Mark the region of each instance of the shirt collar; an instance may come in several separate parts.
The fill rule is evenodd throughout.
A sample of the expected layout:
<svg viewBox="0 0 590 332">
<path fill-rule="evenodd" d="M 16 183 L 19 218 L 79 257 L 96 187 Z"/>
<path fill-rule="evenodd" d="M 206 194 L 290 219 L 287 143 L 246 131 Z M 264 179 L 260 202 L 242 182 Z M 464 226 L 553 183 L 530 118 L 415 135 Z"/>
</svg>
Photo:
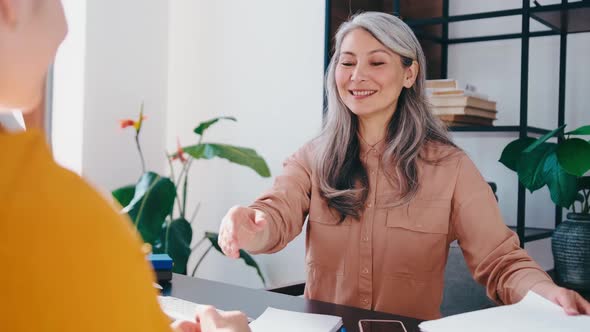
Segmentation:
<svg viewBox="0 0 590 332">
<path fill-rule="evenodd" d="M 9 132 L 18 132 L 24 130 L 24 125 L 21 113 L 14 111 L 12 112 L 8 112 L 0 113 L 0 131 Z"/>
</svg>

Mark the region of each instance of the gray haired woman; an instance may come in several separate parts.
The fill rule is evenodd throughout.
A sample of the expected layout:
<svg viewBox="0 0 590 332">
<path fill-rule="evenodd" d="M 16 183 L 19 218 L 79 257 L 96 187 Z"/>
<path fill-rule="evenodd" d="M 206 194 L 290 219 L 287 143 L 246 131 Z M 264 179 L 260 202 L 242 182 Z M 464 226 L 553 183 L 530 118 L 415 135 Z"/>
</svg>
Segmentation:
<svg viewBox="0 0 590 332">
<path fill-rule="evenodd" d="M 420 44 L 409 27 L 398 18 L 384 13 L 368 12 L 355 16 L 341 26 L 336 35 L 335 52 L 326 75 L 328 104 L 326 122 L 321 134 L 286 160 L 282 176 L 277 177 L 273 187 L 248 207 L 232 207 L 224 218 L 220 227 L 219 244 L 227 256 L 238 258 L 240 248 L 255 253 L 272 253 L 282 249 L 301 232 L 306 218 L 306 252 L 307 278 L 305 294 L 308 298 L 426 319 L 439 318 L 443 286 L 443 274 L 450 242 L 458 240 L 474 279 L 486 286 L 488 297 L 501 304 L 516 303 L 531 289 L 561 306 L 568 314 L 590 313 L 590 304 L 575 292 L 556 286 L 542 269 L 520 248 L 517 236 L 505 226 L 492 191 L 467 155 L 453 144 L 444 126 L 430 111 L 425 98 L 425 60 Z"/>
</svg>

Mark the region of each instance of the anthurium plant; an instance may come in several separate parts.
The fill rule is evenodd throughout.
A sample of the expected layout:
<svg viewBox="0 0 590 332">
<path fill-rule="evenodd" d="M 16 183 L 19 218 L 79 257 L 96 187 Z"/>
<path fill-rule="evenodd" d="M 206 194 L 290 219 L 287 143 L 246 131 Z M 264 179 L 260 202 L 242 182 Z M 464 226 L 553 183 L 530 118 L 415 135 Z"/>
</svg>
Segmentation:
<svg viewBox="0 0 590 332">
<path fill-rule="evenodd" d="M 501 155 L 500 162 L 513 171 L 517 172 L 520 183 L 532 193 L 546 185 L 549 189 L 552 201 L 557 205 L 566 208 L 572 208 L 574 212 L 589 214 L 590 177 L 584 175 L 590 168 L 590 142 L 579 137 L 590 135 L 590 125 L 584 126 L 568 132 L 564 132 L 565 126 L 563 125 L 537 139 L 529 137 L 520 138 L 509 143 L 504 149 Z M 554 137 L 558 137 L 558 142 L 547 142 Z M 576 202 L 579 203 L 580 211 L 577 210 Z"/>
<path fill-rule="evenodd" d="M 192 224 L 195 220 L 199 207 L 197 203 L 189 219 L 187 215 L 187 185 L 191 166 L 195 160 L 208 160 L 216 157 L 225 159 L 233 163 L 250 168 L 263 177 L 270 177 L 270 171 L 264 159 L 253 149 L 220 143 L 204 142 L 203 138 L 207 129 L 222 120 L 236 121 L 235 117 L 219 117 L 200 123 L 194 130 L 197 140 L 196 144 L 183 147 L 177 139 L 177 150 L 167 155 L 170 166 L 170 176 L 165 176 L 146 170 L 140 140 L 142 124 L 145 119 L 142 105 L 138 120 L 126 119 L 121 121 L 121 128 L 133 128 L 136 146 L 141 160 L 142 174 L 137 183 L 119 188 L 112 192 L 113 197 L 124 207 L 122 212 L 127 213 L 145 242 L 150 244 L 154 253 L 166 253 L 174 260 L 173 272 L 187 274 L 187 263 L 191 253 L 204 243 L 210 243 L 190 274 L 193 275 L 211 249 L 221 250 L 217 242 L 218 234 L 214 232 L 207 232 L 191 247 L 193 240 Z M 240 257 L 248 265 L 254 268 L 265 285 L 265 280 L 256 261 L 246 251 L 240 251 Z M 173 163 L 180 163 L 181 169 L 180 174 L 175 178 Z"/>
</svg>

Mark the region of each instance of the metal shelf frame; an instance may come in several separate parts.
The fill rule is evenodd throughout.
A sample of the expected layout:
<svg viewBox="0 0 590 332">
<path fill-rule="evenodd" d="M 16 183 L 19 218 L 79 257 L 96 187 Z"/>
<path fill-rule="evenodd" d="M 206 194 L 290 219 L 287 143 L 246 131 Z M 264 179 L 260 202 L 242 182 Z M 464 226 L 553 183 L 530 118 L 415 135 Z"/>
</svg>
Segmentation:
<svg viewBox="0 0 590 332">
<path fill-rule="evenodd" d="M 590 11 L 590 1 L 586 1 L 570 3 L 566 0 L 562 0 L 560 4 L 534 7 L 530 7 L 530 0 L 523 0 L 521 8 L 470 14 L 449 16 L 448 12 L 449 0 L 443 0 L 443 13 L 441 17 L 413 20 L 406 20 L 406 23 L 414 29 L 421 37 L 420 27 L 436 24 L 442 24 L 442 36 L 425 36 L 425 38 L 440 43 L 442 47 L 441 56 L 441 78 L 447 78 L 447 60 L 448 45 L 464 43 L 482 42 L 511 39 L 521 39 L 521 71 L 519 124 L 514 126 L 479 127 L 450 127 L 450 131 L 461 132 L 518 132 L 519 137 L 526 137 L 529 133 L 538 134 L 548 133 L 547 129 L 531 127 L 528 124 L 528 92 L 529 50 L 530 38 L 560 35 L 559 77 L 558 118 L 558 126 L 563 125 L 565 120 L 565 85 L 567 38 L 568 33 L 590 32 L 590 15 L 582 27 L 578 24 L 575 31 L 570 31 L 568 18 L 575 13 L 584 12 L 578 15 L 587 15 Z M 457 22 L 520 15 L 522 19 L 521 29 L 519 33 L 492 35 L 461 38 L 448 38 L 448 24 Z M 522 248 L 526 242 L 549 238 L 552 234 L 552 230 L 548 230 L 528 227 L 525 226 L 526 191 L 523 185 L 518 182 L 517 224 L 514 228 L 519 237 Z M 531 18 L 548 27 L 546 31 L 530 32 L 530 22 Z M 555 226 L 562 222 L 562 209 L 556 205 L 555 212 Z M 403 13 L 403 8 L 399 8 L 400 0 L 393 0 L 399 10 Z"/>
</svg>

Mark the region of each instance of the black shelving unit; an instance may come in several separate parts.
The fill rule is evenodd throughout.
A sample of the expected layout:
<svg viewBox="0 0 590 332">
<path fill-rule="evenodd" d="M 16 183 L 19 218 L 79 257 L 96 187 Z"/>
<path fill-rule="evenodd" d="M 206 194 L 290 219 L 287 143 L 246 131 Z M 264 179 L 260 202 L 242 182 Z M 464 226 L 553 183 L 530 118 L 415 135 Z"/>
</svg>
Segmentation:
<svg viewBox="0 0 590 332">
<path fill-rule="evenodd" d="M 519 137 L 525 137 L 531 134 L 543 135 L 551 130 L 543 128 L 532 127 L 528 125 L 528 83 L 529 61 L 529 46 L 530 38 L 549 36 L 560 36 L 559 75 L 559 87 L 557 125 L 562 126 L 565 120 L 565 86 L 567 34 L 590 32 L 590 1 L 570 2 L 563 0 L 558 4 L 531 7 L 532 0 L 523 0 L 521 8 L 459 15 L 449 15 L 449 0 L 440 0 L 440 11 L 437 17 L 414 19 L 404 19 L 404 5 L 401 0 L 392 0 L 391 5 L 384 1 L 381 10 L 402 17 L 407 24 L 413 28 L 416 34 L 422 42 L 426 41 L 440 44 L 440 78 L 447 78 L 448 46 L 453 44 L 516 39 L 521 39 L 521 71 L 519 123 L 514 125 L 496 126 L 487 127 L 483 126 L 470 126 L 450 127 L 450 131 L 461 132 L 513 132 L 518 133 Z M 448 24 L 457 22 L 504 17 L 508 16 L 521 16 L 522 24 L 521 31 L 517 33 L 491 35 L 463 38 L 448 38 Z M 551 237 L 553 230 L 549 229 L 534 228 L 525 226 L 525 218 L 526 196 L 525 187 L 518 183 L 517 226 L 511 227 L 518 235 L 522 247 L 527 242 Z M 330 56 L 332 32 L 332 5 L 339 0 L 326 0 L 326 44 L 325 59 L 326 69 Z M 534 19 L 550 29 L 545 31 L 530 32 L 530 19 Z M 380 10 L 373 5 L 369 7 L 367 1 L 358 1 L 359 5 L 367 8 L 355 8 L 354 12 L 358 10 Z M 555 227 L 562 221 L 562 208 L 555 206 Z M 439 26 L 439 34 L 434 34 L 426 27 Z M 353 7 L 350 2 L 346 1 L 349 8 Z"/>
<path fill-rule="evenodd" d="M 517 125 L 508 125 L 506 126 L 452 126 L 448 129 L 455 132 L 520 132 L 521 128 Z M 536 127 L 527 126 L 525 130 L 527 133 L 536 134 L 542 135 L 550 132 L 550 130 Z"/>
</svg>

